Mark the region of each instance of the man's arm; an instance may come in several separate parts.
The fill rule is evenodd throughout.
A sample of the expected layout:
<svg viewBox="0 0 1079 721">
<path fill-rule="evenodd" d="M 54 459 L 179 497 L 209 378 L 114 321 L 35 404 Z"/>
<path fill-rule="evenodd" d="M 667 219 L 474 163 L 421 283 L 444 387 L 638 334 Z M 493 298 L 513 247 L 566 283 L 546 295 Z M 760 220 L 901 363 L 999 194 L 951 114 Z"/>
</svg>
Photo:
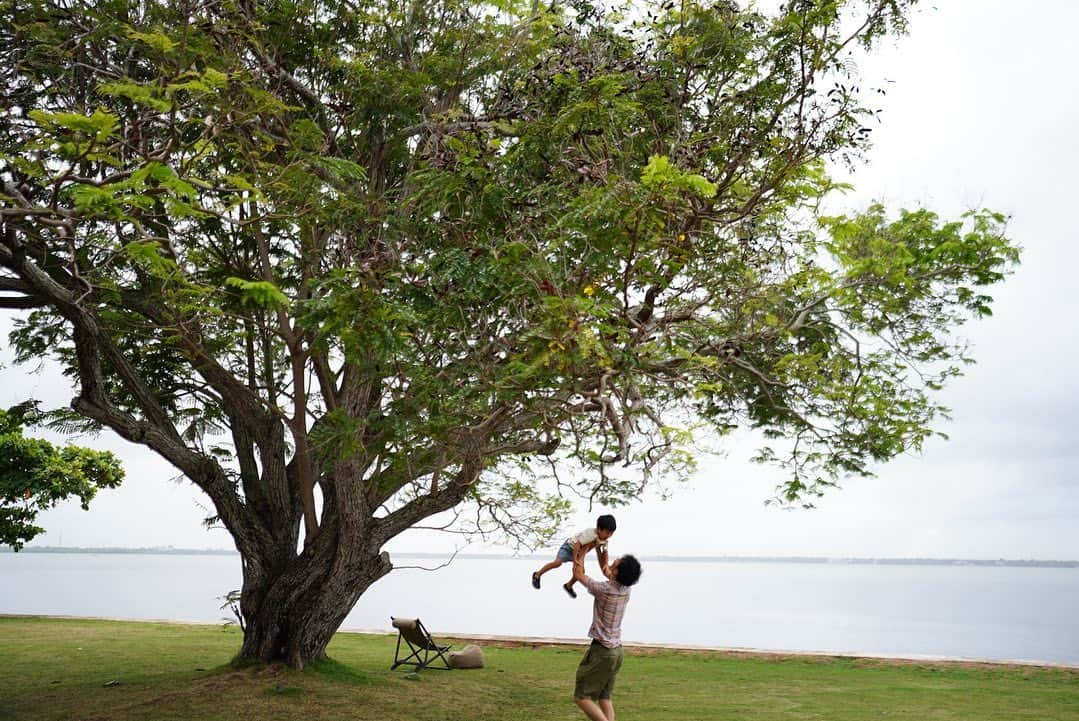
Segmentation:
<svg viewBox="0 0 1079 721">
<path fill-rule="evenodd" d="M 579 558 L 575 557 L 573 568 L 573 578 L 587 587 L 591 580 L 585 572 L 583 558 Z"/>
<path fill-rule="evenodd" d="M 608 562 L 608 554 L 606 545 L 597 546 L 597 556 L 601 570 L 601 571 L 605 577 L 610 578 L 610 570 Z"/>
</svg>

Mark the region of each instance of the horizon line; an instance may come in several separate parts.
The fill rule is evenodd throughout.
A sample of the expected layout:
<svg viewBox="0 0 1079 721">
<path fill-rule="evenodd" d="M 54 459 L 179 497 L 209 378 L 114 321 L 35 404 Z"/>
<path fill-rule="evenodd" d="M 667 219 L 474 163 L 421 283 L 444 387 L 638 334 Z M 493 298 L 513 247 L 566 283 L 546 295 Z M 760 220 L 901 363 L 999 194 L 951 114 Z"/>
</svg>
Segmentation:
<svg viewBox="0 0 1079 721">
<path fill-rule="evenodd" d="M 642 560 L 662 562 L 776 562 L 801 563 L 837 563 L 932 564 L 961 565 L 965 564 L 988 565 L 1022 565 L 1079 566 L 1079 560 L 1072 559 L 1004 558 L 972 558 L 920 556 L 916 557 L 894 556 L 867 557 L 853 556 L 759 555 L 672 555 L 662 554 L 648 555 L 640 554 Z M 0 553 L 86 553 L 204 555 L 240 555 L 235 549 L 215 548 L 191 548 L 167 546 L 128 547 L 118 546 L 25 546 L 19 551 L 14 551 L 9 545 L 0 546 Z M 481 553 L 475 552 L 443 553 L 392 551 L 391 556 L 410 558 L 476 559 L 509 560 L 546 558 L 546 554 Z"/>
</svg>

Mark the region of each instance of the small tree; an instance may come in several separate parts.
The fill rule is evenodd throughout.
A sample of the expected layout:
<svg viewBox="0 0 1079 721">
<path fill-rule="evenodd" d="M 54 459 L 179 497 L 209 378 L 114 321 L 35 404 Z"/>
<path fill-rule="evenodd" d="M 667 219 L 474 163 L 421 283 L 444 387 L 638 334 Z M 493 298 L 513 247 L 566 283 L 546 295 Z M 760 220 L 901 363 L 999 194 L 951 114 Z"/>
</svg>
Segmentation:
<svg viewBox="0 0 1079 721">
<path fill-rule="evenodd" d="M 79 499 L 84 510 L 88 509 L 89 503 L 100 489 L 118 487 L 123 479 L 123 472 L 118 460 L 112 454 L 74 446 L 57 447 L 45 440 L 25 437 L 22 431 L 42 418 L 32 403 L 24 403 L 0 412 L 0 542 L 18 551 L 28 541 L 45 531 L 34 523 L 38 513 L 74 496 Z"/>
<path fill-rule="evenodd" d="M 855 217 L 821 217 L 820 200 L 834 186 L 824 164 L 854 158 L 867 144 L 873 116 L 858 91 L 851 51 L 903 30 L 907 0 L 791 0 L 770 14 L 723 0 L 607 9 L 585 0 L 547 6 L 519 1 L 221 2 L 15 2 L 4 5 L 0 57 L 3 81 L 1 307 L 31 309 L 11 336 L 20 358 L 55 357 L 79 386 L 66 421 L 108 428 L 159 453 L 207 493 L 243 557 L 243 657 L 302 664 L 318 656 L 365 588 L 392 569 L 385 542 L 431 515 L 472 502 L 480 529 L 500 527 L 524 542 L 552 531 L 572 490 L 605 504 L 625 503 L 652 482 L 684 473 L 696 428 L 754 427 L 768 440 L 759 457 L 789 467 L 779 494 L 786 502 L 807 501 L 838 478 L 921 445 L 942 409 L 930 395 L 968 359 L 950 332 L 968 317 L 989 314 L 985 292 L 1017 259 L 998 214 L 976 211 L 953 223 L 921 210 L 890 216 L 878 205 Z M 579 473 L 552 474 L 567 463 Z"/>
</svg>

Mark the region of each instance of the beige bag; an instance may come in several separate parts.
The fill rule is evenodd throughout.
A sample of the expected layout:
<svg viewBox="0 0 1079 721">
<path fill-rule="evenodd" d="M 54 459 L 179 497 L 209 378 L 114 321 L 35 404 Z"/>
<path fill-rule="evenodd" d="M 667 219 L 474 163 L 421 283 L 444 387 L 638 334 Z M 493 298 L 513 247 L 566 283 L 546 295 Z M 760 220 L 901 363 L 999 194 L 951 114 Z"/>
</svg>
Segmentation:
<svg viewBox="0 0 1079 721">
<path fill-rule="evenodd" d="M 459 669 L 482 668 L 484 665 L 484 655 L 482 649 L 478 646 L 474 644 L 468 644 L 461 650 L 449 652 L 449 666 L 454 669 Z"/>
</svg>

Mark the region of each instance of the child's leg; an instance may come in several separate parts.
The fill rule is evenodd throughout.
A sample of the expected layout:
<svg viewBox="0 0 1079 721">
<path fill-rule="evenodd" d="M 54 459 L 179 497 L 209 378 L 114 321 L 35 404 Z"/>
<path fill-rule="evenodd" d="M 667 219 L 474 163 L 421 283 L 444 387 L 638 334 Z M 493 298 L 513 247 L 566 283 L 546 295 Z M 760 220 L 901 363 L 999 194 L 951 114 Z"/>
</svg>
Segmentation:
<svg viewBox="0 0 1079 721">
<path fill-rule="evenodd" d="M 563 584 L 563 588 L 570 597 L 574 598 L 578 597 L 573 587 L 576 581 L 572 576 L 567 583 Z"/>
<path fill-rule="evenodd" d="M 554 560 L 543 566 L 535 575 L 536 579 L 548 571 L 558 567 L 567 562 L 572 562 L 575 556 L 575 551 L 566 541 L 559 549 Z"/>
<path fill-rule="evenodd" d="M 564 584 L 564 588 L 566 588 L 570 592 L 577 581 L 571 569 L 571 574 L 570 578 L 568 582 Z M 579 562 L 583 565 L 585 556 L 588 554 L 583 553 L 578 556 L 576 556 L 574 561 L 574 565 Z"/>
<path fill-rule="evenodd" d="M 547 572 L 561 566 L 564 562 L 556 557 L 554 560 L 550 562 L 543 566 L 540 570 L 536 572 L 536 576 L 541 576 Z"/>
</svg>

